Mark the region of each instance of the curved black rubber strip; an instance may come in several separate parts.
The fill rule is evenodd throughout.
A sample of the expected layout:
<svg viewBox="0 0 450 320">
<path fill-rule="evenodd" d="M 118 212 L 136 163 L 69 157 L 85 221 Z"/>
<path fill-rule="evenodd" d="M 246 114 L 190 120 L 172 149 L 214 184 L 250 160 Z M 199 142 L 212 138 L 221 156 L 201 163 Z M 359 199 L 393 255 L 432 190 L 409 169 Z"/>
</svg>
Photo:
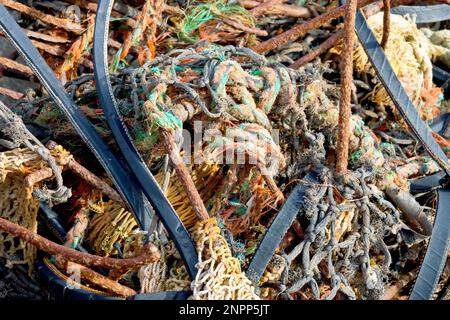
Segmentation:
<svg viewBox="0 0 450 320">
<path fill-rule="evenodd" d="M 400 82 L 394 72 L 381 47 L 369 27 L 361 11 L 357 9 L 356 16 L 355 27 L 359 39 L 379 79 L 383 85 L 397 109 L 409 127 L 414 136 L 423 146 L 429 154 L 450 177 L 450 171 L 448 159 L 443 151 L 434 139 L 428 126 L 421 118 L 414 105 L 410 100 Z"/>
<path fill-rule="evenodd" d="M 42 260 L 38 260 L 37 265 L 37 270 L 43 280 L 51 292 L 52 296 L 57 300 L 63 301 L 70 300 L 187 300 L 192 293 L 188 291 L 170 291 L 139 294 L 125 298 L 111 296 L 93 292 L 87 290 L 68 287 L 67 282 L 54 273 Z"/>
<path fill-rule="evenodd" d="M 439 5 L 417 6 L 401 6 L 395 7 L 391 9 L 391 13 L 401 15 L 412 14 L 416 14 L 416 23 L 430 23 L 448 20 L 450 19 L 450 5 L 444 4 L 437 4 Z"/>
<path fill-rule="evenodd" d="M 444 152 L 432 137 L 430 128 L 421 119 L 415 107 L 406 94 L 400 82 L 394 72 L 382 49 L 370 29 L 361 11 L 357 10 L 356 15 L 355 28 L 360 42 L 369 58 L 369 59 L 381 82 L 391 98 L 397 109 L 413 133 L 415 137 L 421 143 L 431 156 L 443 169 L 448 179 L 449 171 L 448 160 Z M 427 249 L 425 258 L 422 265 L 412 294 L 410 299 L 430 299 L 438 281 L 447 257 L 446 251 L 448 248 L 448 237 L 450 229 L 450 198 L 448 189 L 438 191 L 440 198 L 435 222 L 431 238 Z M 441 182 L 446 179 L 440 179 Z"/>
<path fill-rule="evenodd" d="M 449 98 L 450 94 L 450 73 L 443 69 L 434 65 L 433 66 L 432 70 L 433 72 L 433 78 L 436 85 L 440 86 L 444 86 L 443 90 L 444 92 L 444 96 Z"/>
<path fill-rule="evenodd" d="M 83 289 L 69 288 L 66 281 L 54 273 L 42 260 L 38 260 L 37 265 L 37 270 L 41 277 L 45 282 L 55 300 L 63 301 L 68 300 L 124 300 L 123 298 L 115 297 L 96 293 L 88 291 Z"/>
<path fill-rule="evenodd" d="M 127 300 L 187 300 L 192 293 L 193 292 L 187 291 L 167 291 L 163 292 L 159 292 L 149 293 L 138 294 L 127 298 Z"/>
<path fill-rule="evenodd" d="M 186 266 L 188 272 L 193 280 L 197 272 L 196 265 L 198 261 L 198 257 L 193 243 L 187 231 L 170 203 L 167 199 L 136 149 L 121 118 L 109 79 L 107 57 L 107 43 L 109 28 L 109 20 L 113 2 L 109 0 L 101 0 L 98 4 L 94 34 L 94 41 L 93 60 L 97 91 L 107 122 L 120 149 L 129 166 L 139 181 L 147 198 L 153 207 L 175 244 Z"/>
<path fill-rule="evenodd" d="M 310 187 L 308 183 L 318 183 L 317 179 L 318 177 L 317 172 L 309 172 L 301 182 L 294 188 L 284 204 L 271 223 L 257 249 L 246 271 L 246 275 L 253 283 L 257 285 L 260 279 L 275 251 L 303 205 L 306 190 Z"/>
<path fill-rule="evenodd" d="M 25 59 L 27 63 L 34 72 L 55 102 L 59 106 L 80 136 L 88 146 L 109 175 L 116 186 L 118 191 L 129 205 L 139 224 L 143 230 L 147 230 L 149 225 L 147 216 L 149 215 L 144 206 L 143 197 L 140 187 L 135 178 L 128 169 L 123 167 L 119 162 L 106 144 L 98 135 L 92 125 L 65 91 L 59 80 L 55 76 L 53 72 L 41 56 L 37 50 L 5 8 L 4 6 L 0 4 L 0 28 L 9 39 L 17 50 Z"/>
<path fill-rule="evenodd" d="M 413 193 L 420 193 L 430 191 L 430 190 L 438 188 L 442 186 L 443 180 L 446 176 L 444 172 L 440 171 L 432 175 L 426 176 L 422 178 L 412 181 L 410 185 L 410 191 Z"/>
<path fill-rule="evenodd" d="M 425 257 L 423 261 L 413 289 L 409 299 L 412 300 L 430 300 L 435 292 L 435 289 L 446 262 L 449 248 L 450 227 L 450 188 L 443 189 L 438 189 L 438 200 L 437 211 L 433 230 L 426 253 Z"/>
<path fill-rule="evenodd" d="M 65 238 L 67 233 L 63 226 L 63 224 L 60 218 L 56 212 L 55 212 L 43 203 L 40 203 L 39 209 L 42 214 L 44 222 L 50 230 L 58 239 L 62 244 L 65 240 Z"/>
</svg>

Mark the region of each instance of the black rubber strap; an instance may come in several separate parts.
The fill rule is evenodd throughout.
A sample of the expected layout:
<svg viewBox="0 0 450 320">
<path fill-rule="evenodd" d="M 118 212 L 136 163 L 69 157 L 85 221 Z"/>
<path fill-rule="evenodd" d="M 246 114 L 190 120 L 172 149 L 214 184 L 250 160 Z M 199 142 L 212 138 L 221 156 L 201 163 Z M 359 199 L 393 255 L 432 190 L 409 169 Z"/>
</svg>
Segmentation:
<svg viewBox="0 0 450 320">
<path fill-rule="evenodd" d="M 188 272 L 193 280 L 197 272 L 196 265 L 198 258 L 194 245 L 187 231 L 170 203 L 167 199 L 136 149 L 121 118 L 111 85 L 108 72 L 107 51 L 107 43 L 109 28 L 109 22 L 113 1 L 107 0 L 100 0 L 98 5 L 95 25 L 93 59 L 97 91 L 107 122 L 120 149 L 129 166 L 139 181 L 145 194 L 174 242 L 184 261 Z"/>
<path fill-rule="evenodd" d="M 428 122 L 428 124 L 433 131 L 438 133 L 443 136 L 447 135 L 446 131 L 450 124 L 450 113 L 444 113 L 435 118 Z"/>
<path fill-rule="evenodd" d="M 433 230 L 429 244 L 412 292 L 409 299 L 412 300 L 427 300 L 431 299 L 435 291 L 435 289 L 446 262 L 449 248 L 450 227 L 450 188 L 438 189 L 438 202 L 436 216 Z"/>
<path fill-rule="evenodd" d="M 69 287 L 67 281 L 58 276 L 43 260 L 39 260 L 37 264 L 37 270 L 40 276 L 45 282 L 55 300 L 60 301 L 87 300 L 187 300 L 192 293 L 189 291 L 174 291 L 156 292 L 139 294 L 125 298 L 98 293 L 81 288 L 75 288 Z"/>
<path fill-rule="evenodd" d="M 394 72 L 381 47 L 369 27 L 361 11 L 357 9 L 356 16 L 355 27 L 359 39 L 380 81 L 383 85 L 397 109 L 409 127 L 414 136 L 423 146 L 430 155 L 449 176 L 450 172 L 448 159 L 443 151 L 434 139 L 428 126 L 421 118 L 414 105 L 410 100 L 400 82 Z"/>
<path fill-rule="evenodd" d="M 167 291 L 163 292 L 158 292 L 148 293 L 138 294 L 127 298 L 127 300 L 187 300 L 192 294 L 192 292 L 188 291 Z"/>
<path fill-rule="evenodd" d="M 410 185 L 410 191 L 413 193 L 419 193 L 426 192 L 431 190 L 436 189 L 441 187 L 444 180 L 447 177 L 444 172 L 440 171 L 432 175 L 426 176 L 422 178 L 412 181 Z"/>
<path fill-rule="evenodd" d="M 450 96 L 450 73 L 438 67 L 433 65 L 433 78 L 436 85 L 440 86 L 444 86 L 443 88 L 444 94 L 446 97 Z"/>
<path fill-rule="evenodd" d="M 49 289 L 54 299 L 59 301 L 70 300 L 124 300 L 123 298 L 115 297 L 97 293 L 82 289 L 72 288 L 69 287 L 67 282 L 63 279 L 57 275 L 45 264 L 43 260 L 39 260 L 37 263 L 37 270 L 41 278 Z"/>
<path fill-rule="evenodd" d="M 63 87 L 50 68 L 46 63 L 37 50 L 5 8 L 4 6 L 0 4 L 0 28 L 11 41 L 14 46 L 25 59 L 27 63 L 41 82 L 55 102 L 62 110 L 77 132 L 88 146 L 111 178 L 120 193 L 126 201 L 135 215 L 142 229 L 146 230 L 148 226 L 147 219 L 148 214 L 145 210 L 142 193 L 139 185 L 135 178 L 128 169 L 122 166 L 105 143 L 98 135 L 92 125 L 65 91 Z"/>
<path fill-rule="evenodd" d="M 271 223 L 257 249 L 247 269 L 246 274 L 249 279 L 255 284 L 257 285 L 260 279 L 275 251 L 297 215 L 299 211 L 303 206 L 305 193 L 308 188 L 310 183 L 318 183 L 317 178 L 318 177 L 316 172 L 309 172 L 301 182 L 294 188 L 284 204 Z"/>
<path fill-rule="evenodd" d="M 448 20 L 450 19 L 450 5 L 444 4 L 437 4 L 439 5 L 417 6 L 401 6 L 395 7 L 391 9 L 391 13 L 401 15 L 412 14 L 416 15 L 416 23 L 430 23 Z"/>
</svg>

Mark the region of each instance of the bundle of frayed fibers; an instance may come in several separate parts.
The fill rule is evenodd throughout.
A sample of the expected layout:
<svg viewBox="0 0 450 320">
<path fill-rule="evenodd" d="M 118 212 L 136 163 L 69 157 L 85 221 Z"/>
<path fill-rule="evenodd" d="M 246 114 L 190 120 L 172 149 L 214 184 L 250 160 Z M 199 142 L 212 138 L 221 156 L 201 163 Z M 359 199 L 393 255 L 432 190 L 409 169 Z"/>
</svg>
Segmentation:
<svg viewBox="0 0 450 320">
<path fill-rule="evenodd" d="M 242 271 L 239 260 L 233 257 L 226 240 L 220 233 L 220 229 L 215 218 L 211 218 L 204 221 L 198 222 L 195 226 L 193 235 L 199 257 L 199 263 L 197 264 L 198 272 L 194 280 L 191 284 L 193 294 L 190 299 L 197 300 L 260 300 L 251 282 Z"/>
<path fill-rule="evenodd" d="M 431 58 L 435 52 L 434 47 L 424 34 L 418 30 L 414 20 L 397 15 L 391 15 L 391 25 L 388 42 L 384 51 L 395 73 L 404 87 L 407 94 L 411 100 L 416 106 L 419 112 L 424 119 L 430 119 L 437 115 L 440 99 L 441 90 L 433 85 L 432 76 L 432 65 Z M 362 73 L 368 73 L 375 76 L 375 73 L 362 46 L 358 45 L 354 55 L 354 62 L 356 71 Z M 372 101 L 378 104 L 392 105 L 391 99 L 381 83 L 377 82 L 374 88 L 368 97 Z M 368 18 L 367 22 L 378 41 L 381 41 L 383 30 L 383 13 L 378 13 Z"/>
</svg>

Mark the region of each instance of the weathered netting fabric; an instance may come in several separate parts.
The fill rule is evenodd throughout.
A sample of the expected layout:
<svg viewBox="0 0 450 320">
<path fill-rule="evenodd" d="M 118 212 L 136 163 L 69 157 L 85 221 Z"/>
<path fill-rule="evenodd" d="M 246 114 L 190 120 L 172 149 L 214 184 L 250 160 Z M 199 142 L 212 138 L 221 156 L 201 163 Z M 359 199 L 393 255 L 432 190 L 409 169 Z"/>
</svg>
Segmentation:
<svg viewBox="0 0 450 320">
<path fill-rule="evenodd" d="M 430 119 L 434 117 L 439 113 L 437 107 L 441 101 L 440 96 L 442 92 L 440 89 L 433 85 L 432 76 L 432 65 L 431 60 L 434 50 L 430 42 L 418 29 L 414 21 L 399 15 L 392 14 L 391 17 L 391 30 L 389 34 L 389 38 L 385 53 L 395 73 L 401 82 L 406 92 L 412 101 L 416 106 L 424 119 Z M 354 55 L 355 69 L 359 72 L 369 73 L 375 75 L 362 46 L 358 45 Z M 383 104 L 392 105 L 390 98 L 380 82 L 377 83 L 368 98 L 378 104 Z M 378 13 L 366 19 L 369 25 L 378 41 L 380 41 L 383 33 L 383 13 Z"/>
<path fill-rule="evenodd" d="M 48 163 L 42 159 L 40 155 L 28 149 L 15 149 L 0 153 L 0 216 L 18 224 L 34 232 L 37 232 L 37 216 L 39 205 L 39 201 L 33 197 L 33 188 L 42 186 L 43 181 L 34 186 L 27 185 L 25 179 L 28 175 L 40 169 L 48 168 Z M 31 272 L 36 256 L 36 249 L 34 246 L 16 238 L 7 233 L 0 233 L 0 256 L 6 258 L 8 267 L 17 264 L 26 264 Z M 57 161 L 68 157 L 69 153 L 59 146 L 50 152 Z"/>
<path fill-rule="evenodd" d="M 122 247 L 127 239 L 140 230 L 133 215 L 128 211 L 116 203 L 109 201 L 110 202 L 101 203 L 91 207 L 95 213 L 89 223 L 88 229 L 86 233 L 86 240 L 90 247 L 98 254 L 104 256 L 117 255 L 117 249 L 114 245 L 118 242 Z"/>
<path fill-rule="evenodd" d="M 140 268 L 138 275 L 141 287 L 141 293 L 145 293 L 166 291 L 187 290 L 189 289 L 191 281 L 185 267 L 182 263 L 181 259 L 174 247 L 173 242 L 169 241 L 166 245 L 160 245 L 159 247 L 161 254 L 161 259 L 156 262 Z M 172 265 L 168 265 L 168 261 L 169 259 L 173 260 Z M 154 241 L 155 244 L 160 241 Z"/>
<path fill-rule="evenodd" d="M 212 218 L 197 223 L 194 230 L 193 236 L 196 244 L 199 257 L 198 270 L 196 277 L 191 285 L 193 292 L 191 299 L 198 300 L 260 300 L 251 282 L 242 271 L 239 260 L 233 256 L 227 242 L 220 233 L 221 232 L 216 219 Z"/>
<path fill-rule="evenodd" d="M 32 197 L 32 188 L 26 186 L 23 181 L 24 175 L 19 173 L 7 175 L 0 184 L 0 203 L 1 217 L 25 227 L 33 232 L 37 232 L 37 214 L 39 206 L 39 202 Z M 7 233 L 0 233 L 0 256 L 7 258 L 7 266 L 11 267 L 15 264 L 27 264 L 30 269 L 33 265 L 36 255 L 36 251 L 35 247 L 14 237 Z"/>
<path fill-rule="evenodd" d="M 192 166 L 191 176 L 195 186 L 199 193 L 202 200 L 206 204 L 214 197 L 216 188 L 220 183 L 221 178 L 220 175 L 220 165 L 203 163 L 201 164 Z M 168 187 L 166 193 L 166 195 L 186 228 L 191 228 L 196 223 L 197 219 L 182 185 L 176 175 L 172 175 L 170 178 Z M 154 177 L 161 186 L 163 186 L 166 173 L 161 171 Z"/>
<path fill-rule="evenodd" d="M 435 31 L 427 28 L 423 28 L 419 30 L 430 40 L 433 52 L 432 57 L 433 63 L 437 60 L 446 65 L 450 68 L 450 30 L 446 29 L 440 30 Z"/>
<path fill-rule="evenodd" d="M 141 289 L 141 293 L 145 293 L 158 292 L 164 291 L 164 282 L 167 272 L 167 266 L 165 261 L 158 261 L 145 266 L 140 268 L 138 275 L 140 280 Z"/>
</svg>

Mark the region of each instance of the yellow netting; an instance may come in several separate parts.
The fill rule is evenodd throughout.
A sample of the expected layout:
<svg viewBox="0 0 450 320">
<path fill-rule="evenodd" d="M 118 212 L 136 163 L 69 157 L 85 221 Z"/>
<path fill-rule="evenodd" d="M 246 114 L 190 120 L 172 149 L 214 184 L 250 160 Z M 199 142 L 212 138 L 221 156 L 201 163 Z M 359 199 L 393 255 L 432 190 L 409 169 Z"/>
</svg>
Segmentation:
<svg viewBox="0 0 450 320">
<path fill-rule="evenodd" d="M 417 28 L 415 22 L 411 19 L 398 15 L 391 14 L 391 26 L 387 45 L 384 51 L 395 73 L 399 79 L 412 102 L 417 106 L 419 111 L 424 119 L 432 119 L 437 113 L 436 105 L 439 100 L 439 95 L 442 91 L 433 85 L 432 76 L 432 67 L 431 58 L 434 53 L 434 49 L 430 41 Z M 357 72 L 368 73 L 375 76 L 375 73 L 362 46 L 359 43 L 354 54 L 354 65 Z M 377 82 L 374 88 L 369 95 L 368 98 L 377 104 L 381 104 L 392 105 L 391 99 L 381 83 Z M 380 42 L 383 34 L 383 13 L 381 12 L 369 17 L 367 21 L 377 40 Z M 342 49 L 342 45 L 331 50 L 338 54 Z"/>
<path fill-rule="evenodd" d="M 108 256 L 117 254 L 114 244 L 117 242 L 122 245 L 124 245 L 126 239 L 132 236 L 133 232 L 137 232 L 139 228 L 132 214 L 128 211 L 116 203 L 111 201 L 109 202 L 101 203 L 91 207 L 96 213 L 91 220 L 88 227 L 86 240 L 92 249 L 99 255 Z"/>
<path fill-rule="evenodd" d="M 391 15 L 391 28 L 385 53 L 394 71 L 399 78 L 412 101 L 416 104 L 420 97 L 420 93 L 425 84 L 425 78 L 428 82 L 428 86 L 432 84 L 432 67 L 430 59 L 427 53 L 428 49 L 426 39 L 417 28 L 414 22 L 406 19 L 399 15 Z M 361 45 L 359 45 L 355 52 L 354 60 L 356 70 L 360 72 L 374 72 Z M 377 40 L 381 41 L 383 30 L 383 13 L 379 13 L 370 17 L 367 21 Z M 373 91 L 372 100 L 377 103 L 390 103 L 390 99 L 382 85 L 378 83 Z"/>
<path fill-rule="evenodd" d="M 199 222 L 195 225 L 193 236 L 196 244 L 199 256 L 198 271 L 197 275 L 191 285 L 193 292 L 192 299 L 199 300 L 259 300 L 254 287 L 251 282 L 242 271 L 239 260 L 233 256 L 229 247 L 226 241 L 220 233 L 215 217 L 207 220 Z"/>
<path fill-rule="evenodd" d="M 34 232 L 37 232 L 37 215 L 39 206 L 39 202 L 32 197 L 33 186 L 29 186 L 24 182 L 27 175 L 40 169 L 49 167 L 47 162 L 43 161 L 39 155 L 27 149 L 16 149 L 0 153 L 0 216 L 10 221 L 18 224 Z M 36 247 L 14 237 L 9 234 L 0 232 L 0 256 L 6 258 L 8 267 L 17 264 L 27 264 L 30 272 L 32 270 L 36 254 Z M 59 146 L 50 152 L 57 160 L 68 157 L 69 153 Z M 38 185 L 42 185 L 41 181 Z"/>
<path fill-rule="evenodd" d="M 87 231 L 87 235 L 86 239 L 92 249 L 98 254 L 104 256 L 108 256 L 117 254 L 117 250 L 113 247 L 116 242 L 123 245 L 131 241 L 131 237 L 138 232 L 138 226 L 132 213 L 113 202 L 101 202 L 90 207 L 96 213 L 91 220 Z M 168 190 L 166 194 L 170 202 L 176 211 L 184 225 L 188 228 L 192 227 L 196 223 L 197 219 L 183 188 L 176 175 L 173 175 L 170 180 Z M 216 174 L 220 168 L 218 165 L 212 165 L 202 164 L 195 167 L 192 173 L 192 177 L 203 201 L 208 201 L 214 194 L 215 187 L 220 181 L 220 176 Z M 161 186 L 163 183 L 165 173 L 161 172 L 156 175 L 156 179 Z"/>
<path fill-rule="evenodd" d="M 175 249 L 173 242 L 170 241 L 166 246 L 160 246 L 161 258 L 159 261 L 140 268 L 138 275 L 141 286 L 141 293 L 145 293 L 167 291 L 173 291 L 188 290 L 190 286 L 190 279 L 185 267 L 182 263 L 181 258 Z M 169 269 L 167 262 L 169 258 L 174 261 L 171 267 Z"/>
<path fill-rule="evenodd" d="M 205 204 L 214 196 L 216 188 L 219 185 L 221 178 L 219 174 L 220 166 L 216 164 L 210 164 L 202 163 L 204 164 L 194 166 L 191 175 L 194 183 L 199 193 L 201 198 Z M 197 222 L 197 218 L 182 185 L 181 184 L 177 176 L 173 176 L 170 181 L 166 195 L 186 228 L 190 228 Z M 159 184 L 162 185 L 164 180 L 164 172 L 159 172 L 155 177 Z"/>
</svg>

